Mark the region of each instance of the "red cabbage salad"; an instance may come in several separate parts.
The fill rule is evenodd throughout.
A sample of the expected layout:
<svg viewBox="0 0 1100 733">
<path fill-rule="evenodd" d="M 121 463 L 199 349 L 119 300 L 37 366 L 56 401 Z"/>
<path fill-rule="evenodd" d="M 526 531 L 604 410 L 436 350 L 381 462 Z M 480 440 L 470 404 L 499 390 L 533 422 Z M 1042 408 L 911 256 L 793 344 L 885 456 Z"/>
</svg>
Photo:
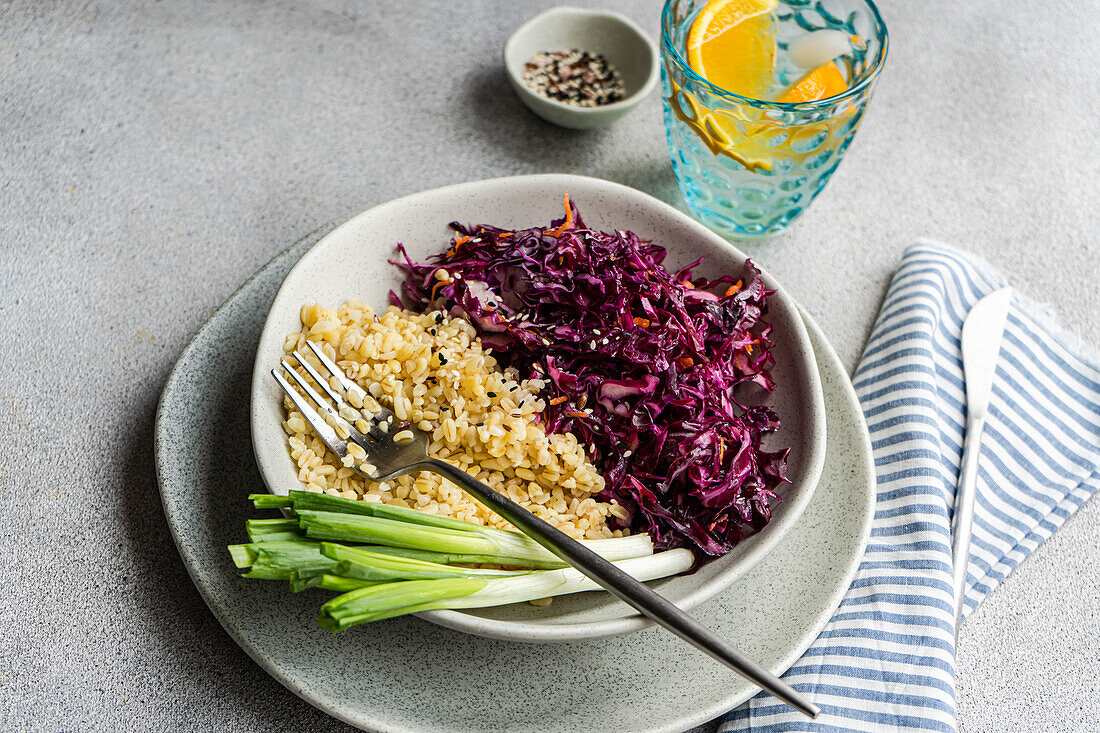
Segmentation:
<svg viewBox="0 0 1100 733">
<path fill-rule="evenodd" d="M 521 378 L 546 380 L 544 422 L 548 432 L 573 432 L 607 480 L 599 499 L 616 501 L 631 513 L 628 520 L 611 519 L 613 527 L 649 533 L 657 550 L 688 546 L 712 557 L 727 553 L 747 531 L 759 530 L 769 521 L 777 487 L 785 481 L 788 450 L 764 451 L 761 440 L 779 428 L 779 417 L 768 407 L 743 401 L 773 390 L 770 325 L 762 320 L 770 294 L 751 260 L 740 278 L 725 276 L 712 280 L 692 274 L 700 260 L 671 273 L 663 265 L 666 249 L 626 231 L 602 232 L 585 227 L 578 209 L 565 195 L 565 216 L 547 226 L 512 231 L 493 226 L 450 224 L 455 234 L 447 251 L 416 264 L 398 244 L 404 262 L 394 262 L 408 274 L 401 291 L 412 309 L 440 308 L 470 321 L 501 364 L 518 369 Z"/>
</svg>

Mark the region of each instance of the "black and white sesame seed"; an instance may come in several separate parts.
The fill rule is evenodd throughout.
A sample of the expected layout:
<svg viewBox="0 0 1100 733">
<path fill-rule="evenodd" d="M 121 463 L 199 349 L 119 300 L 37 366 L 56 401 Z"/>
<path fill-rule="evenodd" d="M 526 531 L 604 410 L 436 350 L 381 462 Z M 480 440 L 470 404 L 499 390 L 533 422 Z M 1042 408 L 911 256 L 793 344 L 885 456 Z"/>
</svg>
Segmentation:
<svg viewBox="0 0 1100 733">
<path fill-rule="evenodd" d="M 542 96 L 571 105 L 583 107 L 594 107 L 621 101 L 624 97 L 624 86 L 619 73 L 602 55 L 576 49 L 545 51 L 534 55 L 524 66 L 523 78 L 526 85 Z"/>
</svg>

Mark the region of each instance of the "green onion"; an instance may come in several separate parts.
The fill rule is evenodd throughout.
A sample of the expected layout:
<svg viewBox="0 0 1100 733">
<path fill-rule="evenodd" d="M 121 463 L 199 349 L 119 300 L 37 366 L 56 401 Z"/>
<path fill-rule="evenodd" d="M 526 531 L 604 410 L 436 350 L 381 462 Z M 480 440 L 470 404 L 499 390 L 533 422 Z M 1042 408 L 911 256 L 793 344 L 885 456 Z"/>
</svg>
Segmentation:
<svg viewBox="0 0 1100 733">
<path fill-rule="evenodd" d="M 388 505 L 299 490 L 291 490 L 288 496 L 278 496 L 267 494 L 253 494 L 249 496 L 257 509 L 283 508 L 298 510 L 326 511 L 379 517 L 393 520 L 462 531 L 472 531 L 478 529 L 479 525 L 445 516 L 434 515 L 407 508 Z"/>
<path fill-rule="evenodd" d="M 238 568 L 252 568 L 243 577 L 267 579 L 289 580 L 336 569 L 338 562 L 322 554 L 320 544 L 306 540 L 288 540 L 284 541 L 273 541 L 229 546 L 231 557 Z"/>
<path fill-rule="evenodd" d="M 327 511 L 378 517 L 392 520 L 461 531 L 475 531 L 481 527 L 473 523 L 444 516 L 430 514 L 412 509 L 298 490 L 292 490 L 286 499 L 295 510 L 304 510 Z"/>
<path fill-rule="evenodd" d="M 438 553 L 448 556 L 451 562 L 486 562 L 532 568 L 555 568 L 567 565 L 533 540 L 519 533 L 475 525 L 463 531 L 434 526 L 427 526 L 371 516 L 296 509 L 301 527 L 309 538 L 379 545 Z M 645 534 L 621 538 L 582 541 L 592 550 L 611 561 L 652 554 L 652 542 Z"/>
<path fill-rule="evenodd" d="M 299 524 L 310 538 L 383 545 L 459 553 L 466 551 L 489 553 L 495 549 L 491 542 L 471 533 L 355 514 L 302 509 L 297 511 Z"/>
<path fill-rule="evenodd" d="M 453 599 L 446 604 L 434 607 L 453 609 L 497 606 L 580 592 L 602 590 L 601 586 L 573 567 L 533 572 L 506 578 L 490 579 L 483 590 L 459 599 Z M 694 563 L 694 554 L 689 550 L 681 548 L 658 553 L 648 556 L 616 561 L 615 565 L 636 579 L 644 581 L 666 577 L 687 571 Z"/>
<path fill-rule="evenodd" d="M 342 593 L 379 584 L 379 583 L 323 573 L 303 578 L 295 578 L 290 580 L 291 591 L 295 593 L 311 588 L 318 588 Z"/>
<path fill-rule="evenodd" d="M 483 576 L 487 577 L 510 576 L 522 574 L 526 571 L 511 572 L 496 570 L 456 567 L 415 559 L 383 554 L 360 548 L 354 548 L 322 541 L 320 545 L 322 555 L 338 562 L 338 574 L 345 577 L 369 581 L 411 580 L 418 579 L 438 579 Z"/>
<path fill-rule="evenodd" d="M 246 520 L 246 531 L 252 543 L 261 542 L 285 540 L 305 539 L 305 535 L 300 531 L 297 519 L 291 518 L 281 518 L 277 519 L 252 519 Z"/>
<path fill-rule="evenodd" d="M 238 568 L 252 568 L 244 577 L 301 581 L 301 588 L 310 587 L 308 580 L 325 573 L 350 579 L 375 582 L 421 579 L 436 579 L 479 576 L 492 577 L 517 575 L 528 571 L 505 571 L 451 566 L 410 558 L 373 552 L 368 549 L 348 547 L 334 543 L 305 540 L 271 541 L 229 546 L 231 557 Z"/>
<path fill-rule="evenodd" d="M 452 554 L 405 548 L 382 546 L 363 547 L 377 553 L 422 560 L 442 564 L 501 564 L 499 555 Z"/>
<path fill-rule="evenodd" d="M 318 620 L 319 625 L 334 632 L 358 624 L 413 612 L 411 609 L 422 609 L 435 603 L 464 597 L 483 589 L 491 581 L 475 578 L 452 578 L 440 580 L 403 581 L 358 589 L 336 597 L 323 605 Z"/>
<path fill-rule="evenodd" d="M 406 581 L 394 582 L 348 592 L 324 604 L 317 622 L 323 627 L 335 632 L 360 624 L 406 614 L 430 610 L 490 607 L 585 591 L 601 590 L 600 586 L 577 570 L 570 567 L 519 574 L 508 577 Z M 641 558 L 636 558 L 615 562 L 617 566 L 639 580 L 651 580 L 683 572 L 692 566 L 695 558 L 688 549 L 676 549 Z"/>
<path fill-rule="evenodd" d="M 283 510 L 287 517 L 246 521 L 249 543 L 228 546 L 232 562 L 250 578 L 288 580 L 293 593 L 316 587 L 342 594 L 323 604 L 317 623 L 335 632 L 355 625 L 427 610 L 488 607 L 598 589 L 598 585 L 523 534 L 403 508 L 302 491 L 291 491 L 287 497 L 259 494 L 249 496 L 256 508 Z M 693 566 L 693 553 L 683 549 L 653 554 L 650 538 L 646 535 L 581 542 L 641 581 L 680 573 Z M 503 570 L 469 567 L 473 564 L 495 564 L 536 570 Z"/>
<path fill-rule="evenodd" d="M 495 563 L 537 568 L 566 567 L 564 562 L 522 533 L 490 527 L 406 508 L 293 489 L 285 498 L 255 493 L 249 497 L 257 508 L 292 508 L 306 534 L 312 538 L 362 544 L 373 544 L 435 554 L 429 556 L 402 554 L 409 557 L 443 563 Z M 628 537 L 582 541 L 586 546 L 611 561 L 652 554 L 652 543 L 648 535 L 641 534 Z M 293 520 L 261 520 L 287 523 Z M 341 520 L 331 514 L 345 515 Z M 301 522 L 303 512 L 309 518 Z M 464 540 L 454 532 L 467 536 Z"/>
<path fill-rule="evenodd" d="M 292 507 L 292 501 L 291 497 L 271 494 L 251 494 L 248 498 L 252 501 L 256 509 L 265 509 L 288 508 Z"/>
</svg>

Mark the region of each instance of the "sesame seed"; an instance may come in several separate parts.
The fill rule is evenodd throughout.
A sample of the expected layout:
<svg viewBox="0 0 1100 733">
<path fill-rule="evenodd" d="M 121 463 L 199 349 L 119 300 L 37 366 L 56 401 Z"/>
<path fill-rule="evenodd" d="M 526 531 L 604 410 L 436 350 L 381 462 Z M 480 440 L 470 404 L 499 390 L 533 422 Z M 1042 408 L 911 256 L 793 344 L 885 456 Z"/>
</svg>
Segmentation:
<svg viewBox="0 0 1100 733">
<path fill-rule="evenodd" d="M 534 91 L 545 97 L 576 106 L 593 107 L 620 101 L 624 96 L 624 87 L 618 71 L 601 55 L 575 49 L 537 53 L 524 66 L 524 82 Z"/>
</svg>

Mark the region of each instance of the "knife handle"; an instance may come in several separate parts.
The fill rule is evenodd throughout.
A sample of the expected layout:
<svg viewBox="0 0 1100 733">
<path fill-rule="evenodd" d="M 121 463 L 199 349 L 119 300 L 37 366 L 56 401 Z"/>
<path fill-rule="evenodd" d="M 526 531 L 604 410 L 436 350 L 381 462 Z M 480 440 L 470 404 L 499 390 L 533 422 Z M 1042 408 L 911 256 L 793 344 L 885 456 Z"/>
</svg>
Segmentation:
<svg viewBox="0 0 1100 733">
<path fill-rule="evenodd" d="M 981 439 L 985 421 L 985 415 L 968 420 L 964 444 L 964 450 L 954 506 L 952 528 L 953 601 L 955 613 L 955 633 L 957 638 L 962 612 L 974 518 L 977 487 L 978 461 Z"/>
</svg>

